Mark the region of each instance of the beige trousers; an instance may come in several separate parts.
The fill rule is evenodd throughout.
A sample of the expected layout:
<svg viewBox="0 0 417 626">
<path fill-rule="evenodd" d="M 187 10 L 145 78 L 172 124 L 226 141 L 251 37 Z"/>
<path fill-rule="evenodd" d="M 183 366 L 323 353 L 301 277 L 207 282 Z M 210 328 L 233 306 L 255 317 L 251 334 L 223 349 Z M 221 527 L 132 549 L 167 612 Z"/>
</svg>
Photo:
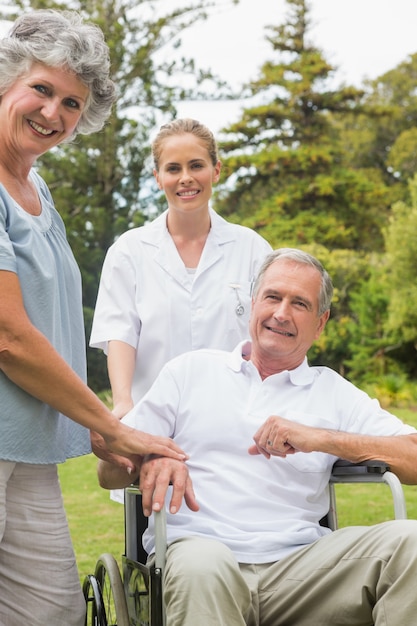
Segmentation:
<svg viewBox="0 0 417 626">
<path fill-rule="evenodd" d="M 304 626 L 415 626 L 417 622 L 417 520 L 399 520 L 368 527 L 351 527 L 338 530 L 276 563 L 256 565 L 238 564 L 230 550 L 218 541 L 191 537 L 176 541 L 168 548 L 164 592 L 168 626 Z"/>
<path fill-rule="evenodd" d="M 85 605 L 63 505 L 56 465 L 34 465 L 18 464 L 0 460 L 0 626 L 84 626 Z"/>
</svg>

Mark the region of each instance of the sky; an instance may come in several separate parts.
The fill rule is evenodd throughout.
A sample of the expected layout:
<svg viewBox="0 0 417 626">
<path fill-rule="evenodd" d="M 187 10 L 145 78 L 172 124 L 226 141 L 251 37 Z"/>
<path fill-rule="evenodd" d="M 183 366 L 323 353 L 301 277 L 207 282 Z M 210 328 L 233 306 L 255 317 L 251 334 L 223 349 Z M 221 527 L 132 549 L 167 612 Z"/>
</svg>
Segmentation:
<svg viewBox="0 0 417 626">
<path fill-rule="evenodd" d="M 338 68 L 335 77 L 338 85 L 343 82 L 359 87 L 365 78 L 373 78 L 395 67 L 410 55 L 417 52 L 417 0 L 310 0 L 312 25 L 310 36 L 313 45 L 321 49 L 327 61 Z M 226 0 L 220 0 L 223 6 L 206 21 L 194 25 L 182 37 L 182 52 L 194 57 L 198 65 L 205 68 L 209 67 L 232 85 L 236 86 L 258 76 L 261 65 L 269 58 L 274 58 L 272 48 L 265 39 L 265 26 L 283 24 L 288 10 L 285 0 L 240 0 L 239 5 L 233 6 Z M 222 127 L 238 119 L 241 105 L 237 103 L 186 103 L 178 104 L 178 115 L 196 117 L 216 132 Z"/>
</svg>

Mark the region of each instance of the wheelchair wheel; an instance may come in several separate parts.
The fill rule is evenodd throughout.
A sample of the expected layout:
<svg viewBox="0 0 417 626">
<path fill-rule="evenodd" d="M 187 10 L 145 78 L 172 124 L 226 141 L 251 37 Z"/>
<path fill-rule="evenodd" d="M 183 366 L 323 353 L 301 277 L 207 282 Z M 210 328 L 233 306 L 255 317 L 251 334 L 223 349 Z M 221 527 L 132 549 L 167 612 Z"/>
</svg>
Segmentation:
<svg viewBox="0 0 417 626">
<path fill-rule="evenodd" d="M 103 600 L 99 583 L 94 575 L 87 575 L 83 584 L 83 592 L 86 603 L 86 609 L 85 626 L 107 626 L 107 622 L 105 614 Z"/>
<path fill-rule="evenodd" d="M 150 626 L 155 624 L 150 618 L 151 608 L 151 604 L 149 588 L 149 569 L 145 564 L 122 557 L 123 571 L 123 578 L 125 585 L 125 595 L 128 608 L 128 612 L 132 625 L 137 626 Z"/>
<path fill-rule="evenodd" d="M 111 554 L 104 554 L 99 557 L 96 565 L 94 577 L 98 584 L 102 602 L 102 609 L 101 613 L 104 614 L 104 621 L 98 621 L 101 619 L 100 612 L 93 608 L 92 613 L 96 610 L 97 615 L 95 622 L 87 622 L 87 626 L 91 624 L 95 626 L 129 626 L 129 620 L 125 595 L 124 588 L 117 562 Z"/>
</svg>

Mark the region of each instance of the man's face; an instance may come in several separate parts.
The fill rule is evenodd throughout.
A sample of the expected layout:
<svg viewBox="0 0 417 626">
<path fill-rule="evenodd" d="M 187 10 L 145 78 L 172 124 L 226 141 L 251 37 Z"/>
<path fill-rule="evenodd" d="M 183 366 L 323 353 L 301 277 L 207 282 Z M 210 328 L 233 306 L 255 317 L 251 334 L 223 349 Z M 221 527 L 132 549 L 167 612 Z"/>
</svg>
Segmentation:
<svg viewBox="0 0 417 626">
<path fill-rule="evenodd" d="M 271 264 L 265 274 L 257 294 L 252 303 L 250 330 L 253 344 L 251 358 L 257 365 L 257 361 L 271 364 L 271 373 L 297 367 L 303 360 L 312 343 L 320 336 L 329 316 L 328 311 L 319 316 L 318 311 L 318 301 L 321 285 L 321 276 L 318 270 L 311 266 L 288 259 L 279 259 Z"/>
</svg>

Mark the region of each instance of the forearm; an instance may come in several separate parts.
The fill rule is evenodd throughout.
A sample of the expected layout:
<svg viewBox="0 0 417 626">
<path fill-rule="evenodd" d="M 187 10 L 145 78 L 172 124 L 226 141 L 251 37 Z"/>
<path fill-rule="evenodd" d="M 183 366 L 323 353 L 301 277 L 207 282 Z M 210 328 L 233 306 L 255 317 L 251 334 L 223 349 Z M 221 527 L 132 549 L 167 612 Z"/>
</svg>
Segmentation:
<svg viewBox="0 0 417 626">
<path fill-rule="evenodd" d="M 188 457 L 184 453 L 172 440 L 162 437 L 155 437 L 129 427 L 117 419 L 111 412 L 71 369 L 49 343 L 43 335 L 32 327 L 21 334 L 21 340 L 13 342 L 13 350 L 3 350 L 3 343 L 0 339 L 0 368 L 12 381 L 30 394 L 53 407 L 70 418 L 102 436 L 106 444 L 94 451 L 99 456 L 106 455 L 110 452 L 116 455 L 130 458 L 135 467 L 139 467 L 138 459 L 145 454 L 153 453 L 182 460 Z M 125 469 L 128 464 L 124 462 Z"/>
<path fill-rule="evenodd" d="M 106 407 L 84 383 L 59 354 L 48 340 L 31 322 L 26 312 L 17 275 L 12 272 L 0 271 L 0 370 L 14 383 L 29 394 L 90 429 L 95 430 L 104 436 L 107 440 L 111 439 L 118 426 L 117 422 Z"/>
<path fill-rule="evenodd" d="M 0 343 L 0 368 L 6 376 L 18 386 L 39 400 L 46 403 L 75 421 L 107 437 L 112 437 L 115 421 L 111 413 L 97 397 L 74 372 L 43 335 L 29 323 L 20 325 L 19 333 L 13 334 L 7 333 L 7 340 L 3 334 Z"/>
<path fill-rule="evenodd" d="M 417 465 L 415 461 L 417 453 L 417 434 L 393 436 L 373 436 L 308 426 L 277 416 L 270 416 L 254 435 L 255 444 L 248 449 L 250 454 L 262 454 L 268 458 L 272 456 L 279 456 L 284 457 L 290 454 L 317 452 L 326 453 L 354 463 L 358 463 L 367 460 L 380 460 L 386 462 L 404 484 L 417 484 Z"/>
<path fill-rule="evenodd" d="M 132 395 L 132 385 L 135 367 L 136 351 L 133 347 L 124 342 L 116 340 L 111 340 L 108 345 L 107 364 L 109 377 L 112 393 L 114 413 L 120 420 L 133 406 Z"/>
<path fill-rule="evenodd" d="M 135 482 L 138 478 L 138 472 L 129 474 L 126 469 L 109 462 L 100 459 L 98 462 L 97 469 L 98 478 L 100 486 L 105 489 L 117 489 L 126 487 Z"/>
<path fill-rule="evenodd" d="M 386 462 L 392 470 L 404 484 L 417 484 L 417 465 L 415 460 L 417 453 L 417 435 L 408 435 L 388 437 L 359 435 L 329 430 L 324 431 L 317 446 L 317 451 L 327 452 L 354 463 L 370 460 L 380 460 Z"/>
</svg>

